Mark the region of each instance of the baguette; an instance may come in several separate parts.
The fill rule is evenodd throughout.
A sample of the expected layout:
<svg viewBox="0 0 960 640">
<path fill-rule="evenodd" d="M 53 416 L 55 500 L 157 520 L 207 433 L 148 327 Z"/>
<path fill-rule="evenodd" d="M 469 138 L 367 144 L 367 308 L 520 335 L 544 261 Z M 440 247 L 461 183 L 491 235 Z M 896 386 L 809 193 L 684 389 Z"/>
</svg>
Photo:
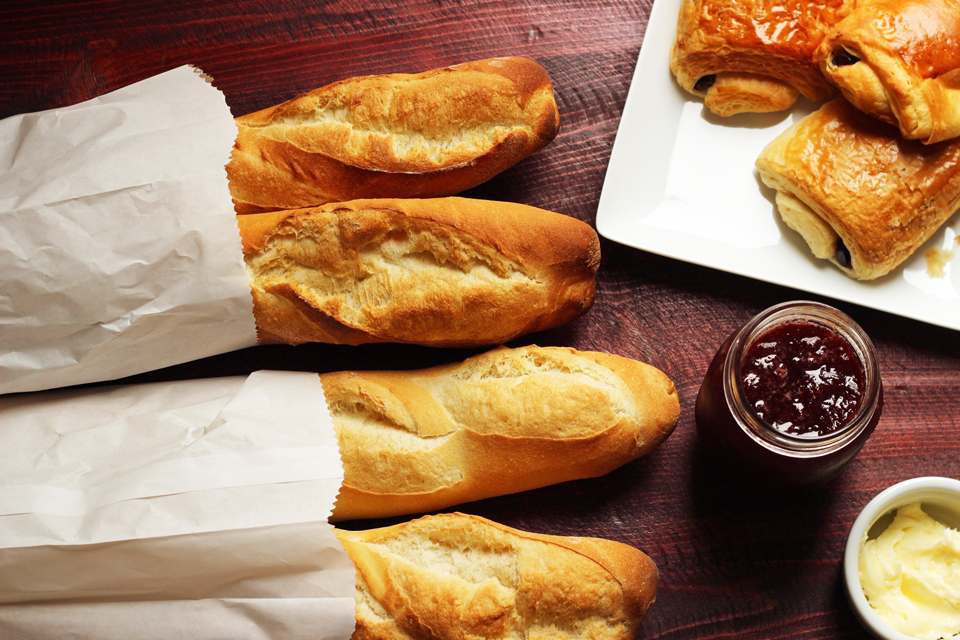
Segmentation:
<svg viewBox="0 0 960 640">
<path fill-rule="evenodd" d="M 594 300 L 596 271 L 599 263 L 599 240 L 591 227 L 577 219 L 518 204 L 452 198 L 421 200 L 373 200 L 333 203 L 312 209 L 237 216 L 252 291 L 259 338 L 262 343 L 288 343 L 321 342 L 347 344 L 398 342 L 430 346 L 469 347 L 500 344 L 516 337 L 571 322 L 588 310 Z"/>
<path fill-rule="evenodd" d="M 483 498 L 513 493 L 570 480 L 602 475 L 651 451 L 673 431 L 680 412 L 675 386 L 664 373 L 647 364 L 622 357 L 567 348 L 529 346 L 515 349 L 500 348 L 453 364 L 407 372 L 343 372 L 320 375 L 338 439 L 345 475 L 332 520 L 383 517 L 429 511 Z"/>
<path fill-rule="evenodd" d="M 476 61 L 413 75 L 401 74 L 358 77 L 331 84 L 284 103 L 237 119 L 238 136 L 227 171 L 237 214 L 315 206 L 329 202 L 382 197 L 432 197 L 452 195 L 482 183 L 545 146 L 556 135 L 560 122 L 549 75 L 539 64 L 525 58 L 513 57 Z"/>
<path fill-rule="evenodd" d="M 601 539 L 542 535 L 516 530 L 479 517 L 455 513 L 427 517 L 394 526 L 360 532 L 338 531 L 338 537 L 356 566 L 356 628 L 351 640 L 432 640 L 490 638 L 505 640 L 632 640 L 654 600 L 659 576 L 655 563 L 639 550 L 622 543 Z"/>
</svg>

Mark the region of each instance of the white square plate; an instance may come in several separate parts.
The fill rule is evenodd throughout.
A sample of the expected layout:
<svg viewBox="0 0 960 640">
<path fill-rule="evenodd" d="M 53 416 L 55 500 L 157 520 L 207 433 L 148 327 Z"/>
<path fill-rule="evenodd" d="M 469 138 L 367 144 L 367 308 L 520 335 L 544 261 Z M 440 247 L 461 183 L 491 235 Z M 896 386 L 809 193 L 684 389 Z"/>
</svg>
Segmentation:
<svg viewBox="0 0 960 640">
<path fill-rule="evenodd" d="M 596 227 L 602 236 L 638 249 L 854 303 L 954 329 L 960 328 L 960 276 L 956 275 L 960 257 L 946 264 L 944 278 L 930 277 L 924 251 L 937 247 L 960 255 L 957 237 L 960 214 L 956 214 L 924 245 L 895 271 L 875 281 L 861 282 L 849 278 L 827 261 L 814 258 L 802 238 L 782 223 L 773 202 L 775 192 L 763 185 L 753 164 L 764 147 L 790 125 L 817 107 L 801 100 L 795 108 L 783 113 L 739 115 L 725 120 L 712 115 L 699 100 L 680 89 L 669 69 L 669 56 L 681 0 L 656 0 L 645 36 L 611 156 L 599 204 Z"/>
</svg>

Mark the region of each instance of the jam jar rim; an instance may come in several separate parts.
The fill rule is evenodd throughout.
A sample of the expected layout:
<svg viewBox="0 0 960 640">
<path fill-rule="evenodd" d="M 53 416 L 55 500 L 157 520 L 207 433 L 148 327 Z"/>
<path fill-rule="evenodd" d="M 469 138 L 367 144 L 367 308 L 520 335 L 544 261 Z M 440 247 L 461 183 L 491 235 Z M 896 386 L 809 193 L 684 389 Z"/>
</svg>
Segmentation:
<svg viewBox="0 0 960 640">
<path fill-rule="evenodd" d="M 725 399 L 738 425 L 750 437 L 766 448 L 803 457 L 823 455 L 841 448 L 854 439 L 867 427 L 877 410 L 880 380 L 879 364 L 873 342 L 862 328 L 847 313 L 826 304 L 806 299 L 781 303 L 770 307 L 751 318 L 735 335 L 726 354 L 723 369 L 723 389 Z M 848 341 L 857 353 L 863 366 L 865 386 L 862 403 L 847 425 L 833 433 L 816 437 L 805 437 L 784 433 L 763 420 L 744 400 L 740 369 L 744 353 L 753 338 L 761 332 L 792 320 L 816 323 L 838 333 Z"/>
</svg>

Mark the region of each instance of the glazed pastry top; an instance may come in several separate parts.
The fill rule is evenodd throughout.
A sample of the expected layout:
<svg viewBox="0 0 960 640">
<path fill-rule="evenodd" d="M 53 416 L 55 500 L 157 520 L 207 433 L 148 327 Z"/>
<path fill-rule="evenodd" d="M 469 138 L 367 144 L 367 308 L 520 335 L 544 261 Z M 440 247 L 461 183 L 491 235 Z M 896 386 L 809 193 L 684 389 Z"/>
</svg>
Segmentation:
<svg viewBox="0 0 960 640">
<path fill-rule="evenodd" d="M 935 78 L 960 68 L 960 0 L 880 0 L 858 6 L 857 11 L 838 28 L 842 39 L 844 33 L 871 33 L 877 41 L 877 45 L 902 58 L 907 65 L 915 68 L 922 78 Z M 960 88 L 960 77 L 957 84 Z"/>
<path fill-rule="evenodd" d="M 902 139 L 893 127 L 862 114 L 844 101 L 837 99 L 803 121 L 803 129 L 790 140 L 786 155 L 816 176 L 825 193 L 845 192 L 853 196 L 860 193 L 860 199 L 892 197 L 888 202 L 911 202 L 917 205 L 932 199 L 949 184 L 955 182 L 960 171 L 960 143 L 952 141 L 933 145 Z"/>
<path fill-rule="evenodd" d="M 850 13 L 851 0 L 825 0 L 818 2 L 810 0 L 699 0 L 700 10 L 695 12 L 697 22 L 696 27 L 706 36 L 719 37 L 734 47 L 762 47 L 786 55 L 807 59 L 811 57 L 828 29 Z"/>
<path fill-rule="evenodd" d="M 836 99 L 794 125 L 769 145 L 760 156 L 757 164 L 766 185 L 794 193 L 832 224 L 851 252 L 858 252 L 861 264 L 881 265 L 872 269 L 884 274 L 901 262 L 960 206 L 960 138 L 931 145 L 902 138 L 896 128 L 860 112 L 843 99 Z"/>
</svg>

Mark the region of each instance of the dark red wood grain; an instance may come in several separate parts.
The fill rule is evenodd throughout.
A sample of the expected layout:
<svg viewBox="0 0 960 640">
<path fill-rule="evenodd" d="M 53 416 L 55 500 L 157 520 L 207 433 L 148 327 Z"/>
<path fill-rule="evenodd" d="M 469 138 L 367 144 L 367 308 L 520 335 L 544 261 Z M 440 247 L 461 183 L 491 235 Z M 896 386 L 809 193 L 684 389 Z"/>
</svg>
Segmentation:
<svg viewBox="0 0 960 640">
<path fill-rule="evenodd" d="M 669 373 L 679 388 L 683 415 L 676 431 L 654 454 L 603 477 L 460 507 L 512 526 L 546 533 L 603 536 L 636 545 L 656 560 L 662 575 L 657 601 L 640 633 L 640 638 L 788 639 L 866 638 L 844 600 L 839 563 L 847 532 L 860 509 L 878 492 L 896 482 L 920 475 L 960 476 L 960 333 L 825 298 L 851 315 L 867 330 L 879 348 L 887 401 L 883 417 L 872 439 L 832 485 L 803 495 L 759 498 L 716 475 L 696 439 L 692 405 L 710 358 L 729 333 L 761 309 L 787 299 L 819 297 L 671 260 L 604 241 L 596 305 L 575 324 L 518 341 L 611 352 L 647 361 Z M 350 1 L 328 2 L 245 0 L 130 1 L 80 0 L 73 2 L 6 2 L 0 5 L 0 117 L 71 104 L 186 63 L 195 64 L 213 76 L 236 116 L 262 108 L 341 78 L 383 72 L 410 72 L 497 55 L 524 55 L 539 61 L 552 75 L 562 116 L 561 134 L 546 149 L 465 195 L 516 201 L 555 210 L 594 224 L 601 186 L 652 0 L 535 2 Z M 328 371 L 352 368 L 412 368 L 460 359 L 473 352 L 384 345 L 357 347 L 307 345 L 299 347 L 259 347 L 136 377 L 141 381 L 243 373 L 262 368 Z"/>
</svg>

